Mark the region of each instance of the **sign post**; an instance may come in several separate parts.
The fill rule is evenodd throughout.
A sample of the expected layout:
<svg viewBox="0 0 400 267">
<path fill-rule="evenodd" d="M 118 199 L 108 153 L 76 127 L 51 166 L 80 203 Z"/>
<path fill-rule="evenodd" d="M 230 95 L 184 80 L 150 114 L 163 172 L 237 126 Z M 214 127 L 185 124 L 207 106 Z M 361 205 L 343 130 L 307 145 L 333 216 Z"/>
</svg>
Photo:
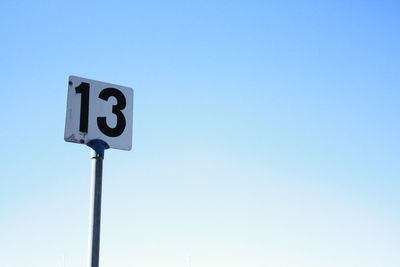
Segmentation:
<svg viewBox="0 0 400 267">
<path fill-rule="evenodd" d="M 70 76 L 68 84 L 68 93 L 66 123 L 64 137 L 65 141 L 84 144 L 92 148 L 92 164 L 89 225 L 89 244 L 88 267 L 99 267 L 100 243 L 101 206 L 102 190 L 102 179 L 104 151 L 109 148 L 113 148 L 125 150 L 130 150 L 132 146 L 132 124 L 133 102 L 133 90 L 127 87 L 91 80 L 75 76 Z"/>
<path fill-rule="evenodd" d="M 108 148 L 107 144 L 100 140 L 91 140 L 88 144 L 92 149 L 92 168 L 91 181 L 90 206 L 89 229 L 89 246 L 88 263 L 88 267 L 99 267 L 100 236 L 101 210 L 102 182 L 102 174 L 104 154 L 104 150 Z"/>
</svg>

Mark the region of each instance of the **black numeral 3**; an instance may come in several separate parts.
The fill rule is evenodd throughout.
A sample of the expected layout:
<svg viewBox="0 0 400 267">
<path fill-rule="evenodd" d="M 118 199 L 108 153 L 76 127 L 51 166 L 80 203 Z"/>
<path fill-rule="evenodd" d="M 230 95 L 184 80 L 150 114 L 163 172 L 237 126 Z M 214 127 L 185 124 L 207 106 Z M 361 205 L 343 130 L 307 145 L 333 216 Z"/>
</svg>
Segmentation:
<svg viewBox="0 0 400 267">
<path fill-rule="evenodd" d="M 117 125 L 113 128 L 109 127 L 107 123 L 106 117 L 97 117 L 97 123 L 99 128 L 101 132 L 108 136 L 112 137 L 116 137 L 121 135 L 124 131 L 126 126 L 126 120 L 124 115 L 121 111 L 126 107 L 126 101 L 125 97 L 121 91 L 117 89 L 113 88 L 105 88 L 99 93 L 99 98 L 107 101 L 111 96 L 116 98 L 117 104 L 112 106 L 112 111 L 117 117 Z"/>
</svg>

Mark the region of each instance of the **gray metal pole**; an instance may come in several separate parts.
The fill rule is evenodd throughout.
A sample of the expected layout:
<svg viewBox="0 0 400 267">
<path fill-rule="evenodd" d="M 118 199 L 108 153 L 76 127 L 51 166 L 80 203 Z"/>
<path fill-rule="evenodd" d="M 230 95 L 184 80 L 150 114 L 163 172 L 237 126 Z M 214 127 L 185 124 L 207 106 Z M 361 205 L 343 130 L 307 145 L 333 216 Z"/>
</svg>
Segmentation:
<svg viewBox="0 0 400 267">
<path fill-rule="evenodd" d="M 99 267 L 100 243 L 100 235 L 101 213 L 102 182 L 102 174 L 104 154 L 104 149 L 109 147 L 103 142 L 99 140 L 94 140 L 87 144 L 93 149 L 91 158 L 92 162 L 91 186 L 90 201 L 90 207 L 89 230 L 89 248 L 88 263 L 88 267 Z"/>
</svg>

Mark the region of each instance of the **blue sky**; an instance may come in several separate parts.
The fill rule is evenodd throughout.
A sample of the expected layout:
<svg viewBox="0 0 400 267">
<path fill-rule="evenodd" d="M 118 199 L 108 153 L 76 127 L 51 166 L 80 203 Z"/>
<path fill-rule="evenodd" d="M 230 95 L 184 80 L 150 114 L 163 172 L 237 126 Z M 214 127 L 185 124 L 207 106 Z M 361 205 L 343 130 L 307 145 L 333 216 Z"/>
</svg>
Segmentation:
<svg viewBox="0 0 400 267">
<path fill-rule="evenodd" d="M 2 96 L 0 104 L 2 152 L 0 158 L 2 173 L 0 181 L 0 264 L 7 267 L 33 266 L 47 267 L 66 266 L 86 266 L 90 161 L 88 147 L 63 141 L 68 75 L 74 75 L 133 87 L 135 91 L 133 151 L 110 150 L 106 152 L 104 171 L 101 266 L 184 267 L 219 266 L 240 267 L 399 266 L 400 220 L 399 108 L 400 100 L 400 29 L 399 4 L 395 1 L 123 1 L 2 1 L 0 5 L 0 19 Z"/>
</svg>

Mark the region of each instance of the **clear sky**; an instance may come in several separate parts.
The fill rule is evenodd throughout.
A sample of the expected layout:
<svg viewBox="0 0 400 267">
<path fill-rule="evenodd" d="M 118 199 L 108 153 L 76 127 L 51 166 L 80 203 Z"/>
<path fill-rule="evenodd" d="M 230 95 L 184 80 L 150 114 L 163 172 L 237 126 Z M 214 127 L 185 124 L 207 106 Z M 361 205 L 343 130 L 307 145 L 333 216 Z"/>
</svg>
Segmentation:
<svg viewBox="0 0 400 267">
<path fill-rule="evenodd" d="M 1 88 L 0 113 L 2 149 L 0 156 L 0 266 L 5 267 L 64 267 L 86 267 L 90 172 L 89 148 L 83 145 L 68 143 L 63 141 L 68 75 L 74 75 L 133 87 L 135 91 L 134 124 L 134 145 L 132 151 L 107 150 L 104 167 L 101 267 L 182 267 L 400 267 L 400 31 L 400 3 L 394 0 L 332 1 L 230 1 L 0 1 L 0 66 Z"/>
</svg>

